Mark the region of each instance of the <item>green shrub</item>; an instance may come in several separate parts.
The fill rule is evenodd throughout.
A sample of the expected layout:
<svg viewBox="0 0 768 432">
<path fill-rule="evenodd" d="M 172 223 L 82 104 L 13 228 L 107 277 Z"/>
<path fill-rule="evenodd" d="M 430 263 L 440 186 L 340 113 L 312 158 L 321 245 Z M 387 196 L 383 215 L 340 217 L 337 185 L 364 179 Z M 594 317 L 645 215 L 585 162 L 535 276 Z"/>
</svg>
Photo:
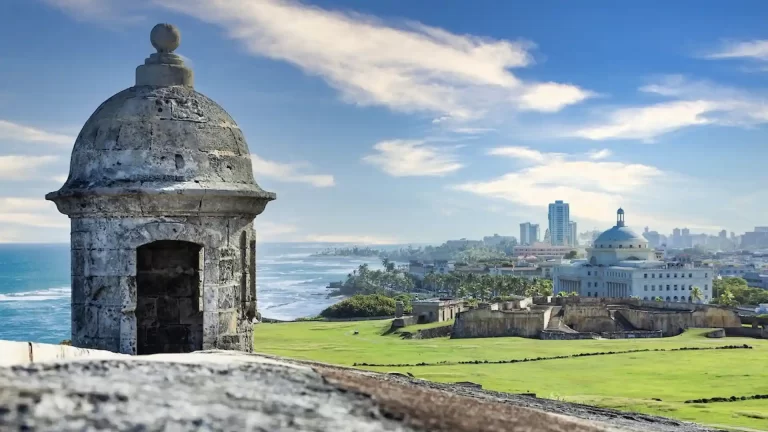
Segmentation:
<svg viewBox="0 0 768 432">
<path fill-rule="evenodd" d="M 355 295 L 331 306 L 322 311 L 320 315 L 325 318 L 361 318 L 370 317 L 393 316 L 395 313 L 395 299 L 380 295 L 375 294 L 371 295 Z"/>
</svg>

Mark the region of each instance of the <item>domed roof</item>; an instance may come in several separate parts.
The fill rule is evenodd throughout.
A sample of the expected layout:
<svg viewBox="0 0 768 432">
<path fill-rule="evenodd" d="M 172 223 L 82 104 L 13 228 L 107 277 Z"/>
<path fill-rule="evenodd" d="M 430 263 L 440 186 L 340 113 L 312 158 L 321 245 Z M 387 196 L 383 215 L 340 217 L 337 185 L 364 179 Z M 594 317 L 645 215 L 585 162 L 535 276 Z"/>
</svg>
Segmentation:
<svg viewBox="0 0 768 432">
<path fill-rule="evenodd" d="M 625 213 L 623 209 L 619 208 L 617 212 L 617 222 L 615 226 L 603 232 L 595 239 L 594 244 L 599 246 L 602 245 L 617 243 L 631 243 L 648 244 L 647 240 L 643 237 L 637 234 L 632 230 L 626 226 L 624 221 Z"/>
<path fill-rule="evenodd" d="M 151 40 L 158 52 L 151 55 L 136 71 L 136 85 L 118 93 L 100 105 L 86 122 L 77 138 L 72 152 L 69 175 L 61 190 L 46 195 L 66 214 L 89 212 L 135 212 L 136 208 L 126 204 L 115 210 L 116 202 L 124 203 L 127 196 L 141 204 L 139 210 L 143 213 L 154 207 L 159 213 L 197 211 L 259 214 L 268 201 L 275 200 L 275 195 L 260 188 L 254 179 L 249 149 L 242 133 L 232 117 L 219 105 L 193 88 L 193 73 L 173 51 L 180 43 L 180 34 L 174 26 L 161 24 L 152 29 Z M 161 205 L 148 206 L 149 197 L 163 201 Z M 99 205 L 93 204 L 96 199 L 103 201 Z"/>
<path fill-rule="evenodd" d="M 603 243 L 627 242 L 632 241 L 647 242 L 647 240 L 637 234 L 627 226 L 615 226 L 600 234 L 594 242 L 596 244 Z"/>
</svg>

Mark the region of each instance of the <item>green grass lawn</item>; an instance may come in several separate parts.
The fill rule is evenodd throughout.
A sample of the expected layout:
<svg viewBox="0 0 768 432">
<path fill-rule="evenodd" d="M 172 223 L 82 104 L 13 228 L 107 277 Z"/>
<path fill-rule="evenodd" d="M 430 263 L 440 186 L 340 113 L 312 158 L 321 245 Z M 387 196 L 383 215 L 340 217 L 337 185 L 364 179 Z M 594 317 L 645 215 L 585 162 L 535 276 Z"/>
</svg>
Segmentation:
<svg viewBox="0 0 768 432">
<path fill-rule="evenodd" d="M 753 350 L 722 350 L 636 353 L 509 364 L 481 365 L 454 365 L 411 367 L 369 367 L 370 370 L 410 372 L 416 377 L 441 382 L 470 381 L 480 383 L 487 389 L 510 392 L 534 392 L 539 396 L 671 417 L 712 425 L 727 425 L 768 431 L 768 400 L 743 401 L 730 403 L 684 404 L 684 400 L 719 396 L 768 394 L 768 341 L 745 338 L 710 339 L 703 336 L 706 330 L 691 330 L 677 337 L 658 339 L 551 341 L 517 338 L 403 340 L 396 334 L 385 335 L 391 320 L 350 322 L 306 322 L 256 325 L 254 332 L 255 352 L 347 365 L 358 363 L 377 363 L 381 364 L 479 360 L 502 360 L 592 352 L 685 347 L 699 347 L 746 344 L 753 346 Z M 411 332 L 426 326 L 411 326 L 404 329 Z"/>
</svg>

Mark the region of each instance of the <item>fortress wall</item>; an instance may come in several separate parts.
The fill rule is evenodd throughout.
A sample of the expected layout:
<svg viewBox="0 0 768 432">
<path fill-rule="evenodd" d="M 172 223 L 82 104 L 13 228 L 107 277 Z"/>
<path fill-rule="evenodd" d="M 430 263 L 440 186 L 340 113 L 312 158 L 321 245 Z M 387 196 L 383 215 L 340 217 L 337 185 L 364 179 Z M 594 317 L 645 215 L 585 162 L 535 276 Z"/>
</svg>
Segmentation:
<svg viewBox="0 0 768 432">
<path fill-rule="evenodd" d="M 626 318 L 635 328 L 648 331 L 657 330 L 661 330 L 665 336 L 673 336 L 681 333 L 681 329 L 686 329 L 694 326 L 693 323 L 692 313 L 688 311 L 672 311 L 666 312 L 626 309 L 624 310 L 616 311 Z"/>
<path fill-rule="evenodd" d="M 72 346 L 13 341 L 0 340 L 0 366 L 8 366 L 73 359 L 78 358 L 121 358 L 126 356 L 126 355 L 100 350 L 77 348 Z"/>
<path fill-rule="evenodd" d="M 454 324 L 452 338 L 467 338 L 513 336 L 538 338 L 539 334 L 545 327 L 545 314 L 546 310 L 522 311 L 504 311 L 485 309 L 475 309 L 462 312 L 458 315 Z"/>
<path fill-rule="evenodd" d="M 692 317 L 693 321 L 691 327 L 703 327 L 707 328 L 720 327 L 741 327 L 741 321 L 738 315 L 733 310 L 718 308 L 707 308 L 705 309 L 697 310 L 693 312 Z"/>
<path fill-rule="evenodd" d="M 610 316 L 609 312 L 604 305 L 567 305 L 564 309 L 564 313 L 563 322 L 570 327 L 580 332 L 592 332 L 596 333 L 607 332 L 615 332 L 621 330 Z"/>
</svg>

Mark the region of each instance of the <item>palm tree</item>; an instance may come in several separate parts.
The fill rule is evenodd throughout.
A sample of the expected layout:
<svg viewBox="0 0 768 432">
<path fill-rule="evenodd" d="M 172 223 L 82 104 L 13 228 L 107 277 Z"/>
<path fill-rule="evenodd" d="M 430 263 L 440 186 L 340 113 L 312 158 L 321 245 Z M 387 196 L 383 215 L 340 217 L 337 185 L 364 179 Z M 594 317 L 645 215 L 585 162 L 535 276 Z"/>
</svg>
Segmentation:
<svg viewBox="0 0 768 432">
<path fill-rule="evenodd" d="M 703 299 L 703 294 L 701 290 L 698 286 L 694 286 L 691 290 L 690 295 L 690 299 L 698 303 Z"/>
</svg>

